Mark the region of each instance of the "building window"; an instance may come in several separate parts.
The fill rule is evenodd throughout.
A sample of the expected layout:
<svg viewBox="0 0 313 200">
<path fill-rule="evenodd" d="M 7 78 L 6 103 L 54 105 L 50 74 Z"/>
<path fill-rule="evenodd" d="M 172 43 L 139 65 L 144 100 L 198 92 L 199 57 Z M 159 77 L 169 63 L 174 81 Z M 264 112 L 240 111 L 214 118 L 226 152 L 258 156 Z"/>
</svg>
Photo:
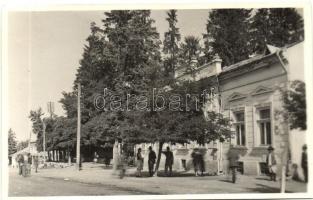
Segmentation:
<svg viewBox="0 0 313 200">
<path fill-rule="evenodd" d="M 236 134 L 236 144 L 239 145 L 244 146 L 246 142 L 245 133 L 245 119 L 244 112 L 236 112 L 235 114 L 234 112 L 235 118 L 235 123 L 234 123 Z"/>
<path fill-rule="evenodd" d="M 272 144 L 272 135 L 271 124 L 270 109 L 261 109 L 263 110 L 259 110 L 259 118 L 258 122 L 260 134 L 260 144 L 263 145 L 268 145 Z"/>
</svg>

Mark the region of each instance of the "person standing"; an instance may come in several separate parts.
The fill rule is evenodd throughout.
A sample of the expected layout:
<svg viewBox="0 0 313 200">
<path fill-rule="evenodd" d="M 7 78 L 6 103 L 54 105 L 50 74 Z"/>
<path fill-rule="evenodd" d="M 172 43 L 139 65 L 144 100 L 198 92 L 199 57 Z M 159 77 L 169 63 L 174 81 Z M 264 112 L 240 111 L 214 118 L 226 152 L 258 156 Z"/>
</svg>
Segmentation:
<svg viewBox="0 0 313 200">
<path fill-rule="evenodd" d="M 24 160 L 24 156 L 20 154 L 18 156 L 18 165 L 19 171 L 18 169 L 19 173 L 17 174 L 22 175 L 23 171 Z"/>
<path fill-rule="evenodd" d="M 162 151 L 162 153 L 164 153 L 166 157 L 165 166 L 165 174 L 168 176 L 172 176 L 172 167 L 174 159 L 173 152 L 169 150 L 171 149 L 168 146 L 166 151 Z M 168 172 L 169 170 L 169 174 Z"/>
<path fill-rule="evenodd" d="M 39 159 L 37 154 L 35 157 L 34 155 L 34 161 L 35 173 L 39 172 L 38 171 Z"/>
<path fill-rule="evenodd" d="M 154 173 L 154 166 L 156 159 L 156 154 L 153 150 L 151 146 L 149 146 L 149 150 L 148 161 L 149 173 L 150 177 L 152 177 Z"/>
<path fill-rule="evenodd" d="M 30 153 L 28 153 L 27 156 L 27 175 L 30 176 L 31 172 L 32 158 L 32 157 Z"/>
<path fill-rule="evenodd" d="M 301 160 L 301 166 L 303 170 L 304 178 L 304 179 L 307 184 L 308 180 L 308 165 L 307 150 L 307 145 L 305 145 L 307 144 L 303 145 L 302 150 L 303 150 Z"/>
<path fill-rule="evenodd" d="M 229 165 L 229 169 L 231 170 L 232 176 L 232 182 L 234 183 L 236 182 L 237 174 L 236 176 L 238 165 L 239 156 L 238 153 L 237 153 L 232 150 L 230 150 L 228 155 Z"/>
<path fill-rule="evenodd" d="M 139 148 L 137 152 L 137 175 L 135 176 L 140 177 L 142 176 L 141 172 L 143 168 L 143 160 L 144 160 L 142 155 L 141 152 L 141 148 Z"/>
<path fill-rule="evenodd" d="M 199 166 L 199 162 L 200 164 L 199 160 L 198 149 L 196 148 L 194 148 L 192 153 L 191 155 L 194 168 L 195 176 L 198 176 Z"/>
<path fill-rule="evenodd" d="M 275 164 L 277 164 L 274 152 L 274 149 L 271 145 L 270 147 L 269 145 L 268 152 L 266 160 L 267 166 L 269 170 L 270 180 L 276 181 L 277 165 Z"/>
</svg>

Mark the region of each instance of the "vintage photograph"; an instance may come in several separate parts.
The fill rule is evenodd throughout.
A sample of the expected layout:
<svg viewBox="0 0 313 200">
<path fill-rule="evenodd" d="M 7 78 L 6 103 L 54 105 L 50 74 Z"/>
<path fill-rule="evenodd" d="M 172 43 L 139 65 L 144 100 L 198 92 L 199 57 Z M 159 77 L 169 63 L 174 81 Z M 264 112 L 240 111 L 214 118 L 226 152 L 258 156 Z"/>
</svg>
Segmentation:
<svg viewBox="0 0 313 200">
<path fill-rule="evenodd" d="M 31 10 L 7 12 L 7 28 L 8 128 L 5 133 L 8 139 L 7 169 L 8 173 L 8 197 L 100 196 L 137 195 L 240 194 L 292 193 L 303 194 L 308 192 L 309 176 L 306 93 L 305 66 L 305 24 L 309 23 L 304 16 L 304 7 L 283 7 L 243 8 L 163 9 L 65 10 Z"/>
</svg>

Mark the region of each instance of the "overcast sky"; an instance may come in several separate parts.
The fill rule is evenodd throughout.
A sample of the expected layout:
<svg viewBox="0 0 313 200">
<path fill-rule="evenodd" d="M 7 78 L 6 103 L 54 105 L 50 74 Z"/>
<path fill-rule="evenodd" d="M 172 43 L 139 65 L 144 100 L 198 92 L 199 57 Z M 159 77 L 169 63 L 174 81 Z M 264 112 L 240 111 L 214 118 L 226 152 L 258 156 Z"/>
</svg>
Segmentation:
<svg viewBox="0 0 313 200">
<path fill-rule="evenodd" d="M 18 140 L 23 140 L 28 138 L 31 130 L 31 124 L 28 118 L 30 110 L 39 108 L 43 108 L 44 112 L 47 112 L 47 101 L 55 102 L 55 114 L 64 116 L 64 112 L 59 101 L 62 96 L 62 91 L 71 91 L 76 72 L 79 65 L 79 61 L 82 57 L 83 47 L 90 32 L 89 28 L 92 21 L 100 25 L 103 17 L 103 11 L 75 11 L 71 12 L 67 11 L 59 12 L 52 11 L 48 12 L 11 12 L 8 16 L 8 54 L 9 76 L 9 119 L 9 127 L 13 129 L 16 133 Z M 193 35 L 201 37 L 205 30 L 205 26 L 208 15 L 208 10 L 178 10 L 178 25 L 182 36 Z M 166 15 L 165 10 L 152 11 L 151 17 L 157 21 L 155 25 L 162 38 L 169 25 L 165 22 Z"/>
</svg>

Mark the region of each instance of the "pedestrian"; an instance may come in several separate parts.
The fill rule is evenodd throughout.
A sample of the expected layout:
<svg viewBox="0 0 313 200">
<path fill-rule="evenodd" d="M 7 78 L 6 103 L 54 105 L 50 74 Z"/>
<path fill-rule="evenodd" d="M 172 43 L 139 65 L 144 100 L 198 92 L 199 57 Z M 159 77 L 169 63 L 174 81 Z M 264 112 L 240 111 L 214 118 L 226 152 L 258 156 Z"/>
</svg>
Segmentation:
<svg viewBox="0 0 313 200">
<path fill-rule="evenodd" d="M 232 150 L 230 150 L 228 154 L 229 166 L 229 168 L 232 174 L 232 182 L 234 183 L 236 182 L 237 174 L 236 176 L 238 166 L 239 154 Z"/>
<path fill-rule="evenodd" d="M 150 177 L 152 177 L 154 173 L 154 166 L 156 159 L 156 154 L 153 150 L 151 146 L 149 146 L 149 150 L 148 161 L 149 173 Z"/>
<path fill-rule="evenodd" d="M 39 160 L 38 155 L 35 155 L 34 157 L 34 161 L 35 173 L 39 172 L 38 171 Z"/>
<path fill-rule="evenodd" d="M 29 152 L 27 155 L 27 166 L 26 164 L 27 171 L 27 175 L 29 175 L 30 177 L 31 172 L 32 158 L 31 154 Z"/>
<path fill-rule="evenodd" d="M 141 152 L 141 148 L 138 148 L 137 153 L 137 175 L 135 176 L 140 177 L 142 176 L 141 172 L 143 168 L 143 160 L 144 160 L 142 155 Z"/>
<path fill-rule="evenodd" d="M 268 149 L 268 153 L 266 159 L 267 166 L 269 171 L 270 179 L 272 181 L 276 181 L 277 165 L 276 156 L 275 158 L 274 149 L 272 146 L 269 146 Z"/>
<path fill-rule="evenodd" d="M 162 153 L 164 153 L 166 157 L 165 166 L 165 174 L 168 176 L 172 176 L 172 167 L 174 159 L 173 152 L 169 150 L 171 149 L 168 146 L 166 151 L 162 151 Z M 169 170 L 169 174 L 168 172 Z"/>
<path fill-rule="evenodd" d="M 24 157 L 23 160 L 24 161 L 22 167 L 22 173 L 23 177 L 25 177 L 29 175 L 29 165 L 28 167 L 29 163 L 28 165 L 29 160 L 29 156 L 28 154 L 24 154 L 23 157 Z"/>
<path fill-rule="evenodd" d="M 18 174 L 21 175 L 23 174 L 23 172 L 24 158 L 25 157 L 21 154 L 20 153 L 17 157 L 18 161 L 17 159 L 18 165 L 18 169 L 19 167 Z"/>
<path fill-rule="evenodd" d="M 303 170 L 304 178 L 304 179 L 307 184 L 308 180 L 308 165 L 307 150 L 307 145 L 305 145 L 307 144 L 303 145 L 302 150 L 303 150 L 301 160 L 301 166 Z"/>
<path fill-rule="evenodd" d="M 201 173 L 201 176 L 204 176 L 205 164 L 204 165 L 203 151 L 202 153 L 199 149 L 199 169 Z"/>
<path fill-rule="evenodd" d="M 199 148 L 194 148 L 192 153 L 191 155 L 194 168 L 195 176 L 198 176 L 199 166 L 199 156 L 197 155 L 198 149 Z"/>
</svg>

